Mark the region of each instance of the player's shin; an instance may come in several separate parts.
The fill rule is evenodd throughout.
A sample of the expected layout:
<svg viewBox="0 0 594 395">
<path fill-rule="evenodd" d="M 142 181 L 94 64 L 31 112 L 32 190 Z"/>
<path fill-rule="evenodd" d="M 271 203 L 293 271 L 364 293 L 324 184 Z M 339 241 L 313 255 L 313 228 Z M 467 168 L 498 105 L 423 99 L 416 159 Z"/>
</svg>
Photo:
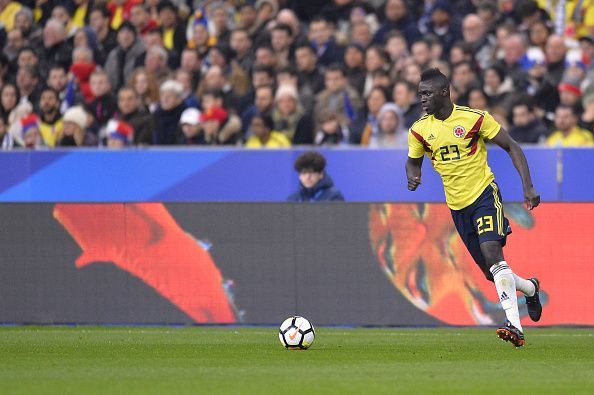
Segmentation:
<svg viewBox="0 0 594 395">
<path fill-rule="evenodd" d="M 532 296 L 534 295 L 536 290 L 534 285 L 535 284 L 530 281 L 523 278 L 513 273 L 514 280 L 515 284 L 517 290 L 521 292 L 525 295 L 528 296 Z"/>
<path fill-rule="evenodd" d="M 511 323 L 514 326 L 521 331 L 523 331 L 520 321 L 517 300 L 516 289 L 516 285 L 513 272 L 505 261 L 502 261 L 491 266 L 490 270 L 493 275 L 500 302 L 505 312 L 507 318 Z"/>
</svg>

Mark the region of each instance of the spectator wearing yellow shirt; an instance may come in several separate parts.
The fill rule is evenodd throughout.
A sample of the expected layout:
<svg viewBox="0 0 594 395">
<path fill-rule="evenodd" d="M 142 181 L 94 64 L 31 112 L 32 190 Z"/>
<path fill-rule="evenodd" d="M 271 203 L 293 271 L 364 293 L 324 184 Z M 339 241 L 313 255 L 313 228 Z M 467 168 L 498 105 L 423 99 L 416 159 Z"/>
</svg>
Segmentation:
<svg viewBox="0 0 594 395">
<path fill-rule="evenodd" d="M 21 3 L 13 1 L 0 0 L 0 22 L 4 27 L 7 32 L 11 31 L 14 27 L 15 16 L 21 9 L 23 7 Z"/>
<path fill-rule="evenodd" d="M 56 146 L 61 136 L 63 128 L 63 122 L 62 115 L 60 112 L 60 101 L 58 92 L 53 89 L 48 87 L 42 91 L 38 106 L 40 114 L 39 131 L 44 141 L 45 145 L 52 148 Z"/>
<path fill-rule="evenodd" d="M 549 146 L 573 147 L 586 146 L 590 146 L 594 145 L 594 139 L 592 133 L 577 126 L 578 117 L 573 107 L 566 105 L 561 105 L 557 107 L 555 114 L 555 123 L 556 131 L 547 138 L 546 143 Z"/>
<path fill-rule="evenodd" d="M 178 57 L 186 46 L 186 37 L 185 30 L 182 23 L 179 23 L 176 6 L 169 0 L 161 0 L 158 4 L 157 8 L 159 17 L 158 20 L 161 29 L 163 44 L 166 49 L 175 52 Z"/>
<path fill-rule="evenodd" d="M 246 142 L 245 147 L 250 148 L 287 148 L 291 146 L 289 139 L 282 133 L 273 130 L 274 124 L 272 117 L 268 114 L 260 114 L 255 115 L 252 119 L 251 124 L 251 136 Z"/>
</svg>

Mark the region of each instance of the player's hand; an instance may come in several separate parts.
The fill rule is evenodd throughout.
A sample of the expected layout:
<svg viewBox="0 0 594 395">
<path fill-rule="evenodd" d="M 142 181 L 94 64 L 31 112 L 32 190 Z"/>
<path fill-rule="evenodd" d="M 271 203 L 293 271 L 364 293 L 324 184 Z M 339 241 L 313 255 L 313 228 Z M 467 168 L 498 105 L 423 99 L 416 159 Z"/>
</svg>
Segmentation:
<svg viewBox="0 0 594 395">
<path fill-rule="evenodd" d="M 524 196 L 526 208 L 529 210 L 531 210 L 536 207 L 540 204 L 540 196 L 533 187 L 529 187 L 524 189 Z"/>
<path fill-rule="evenodd" d="M 408 189 L 411 191 L 415 191 L 420 184 L 421 184 L 421 180 L 420 176 L 415 176 L 417 177 L 408 177 Z"/>
</svg>

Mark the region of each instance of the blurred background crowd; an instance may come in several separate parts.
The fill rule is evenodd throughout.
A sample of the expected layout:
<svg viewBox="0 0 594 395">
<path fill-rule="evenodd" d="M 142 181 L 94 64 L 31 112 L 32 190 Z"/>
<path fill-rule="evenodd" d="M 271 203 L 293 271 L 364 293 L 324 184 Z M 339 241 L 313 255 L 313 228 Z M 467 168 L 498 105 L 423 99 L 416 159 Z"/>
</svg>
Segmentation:
<svg viewBox="0 0 594 395">
<path fill-rule="evenodd" d="M 458 104 L 489 111 L 520 143 L 556 146 L 586 146 L 594 143 L 594 0 L 325 0 L 235 0 L 221 1 L 161 0 L 0 0 L 0 139 L 3 149 L 49 149 L 62 146 L 111 148 L 154 145 L 244 146 L 248 148 L 273 148 L 297 145 L 407 147 L 407 129 L 423 114 L 416 93 L 421 71 L 435 66 L 450 77 L 452 98 Z"/>
</svg>

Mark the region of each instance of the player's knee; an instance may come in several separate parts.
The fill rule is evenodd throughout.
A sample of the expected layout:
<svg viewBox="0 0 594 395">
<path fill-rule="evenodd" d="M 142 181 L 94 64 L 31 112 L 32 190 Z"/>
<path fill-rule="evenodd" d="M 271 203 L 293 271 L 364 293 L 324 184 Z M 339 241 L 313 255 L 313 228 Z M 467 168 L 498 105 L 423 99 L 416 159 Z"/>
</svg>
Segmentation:
<svg viewBox="0 0 594 395">
<path fill-rule="evenodd" d="M 504 260 L 502 247 L 500 241 L 489 241 L 481 244 L 481 251 L 485 259 L 486 263 L 489 268 L 493 265 Z"/>
</svg>

